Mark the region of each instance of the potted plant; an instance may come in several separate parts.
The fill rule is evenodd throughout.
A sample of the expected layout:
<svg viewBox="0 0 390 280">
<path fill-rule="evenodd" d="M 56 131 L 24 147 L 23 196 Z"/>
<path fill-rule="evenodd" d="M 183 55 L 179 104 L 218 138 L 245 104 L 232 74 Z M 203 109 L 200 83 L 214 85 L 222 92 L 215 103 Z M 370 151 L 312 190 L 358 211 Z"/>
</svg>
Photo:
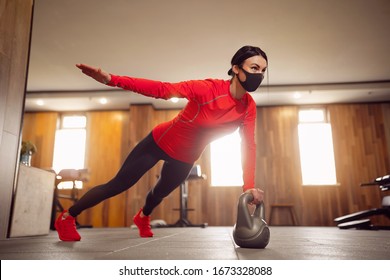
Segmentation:
<svg viewBox="0 0 390 280">
<path fill-rule="evenodd" d="M 23 164 L 27 166 L 31 166 L 31 156 L 37 152 L 37 148 L 36 147 L 32 142 L 28 141 L 22 141 L 22 146 L 21 150 L 20 159 L 21 164 Z"/>
</svg>

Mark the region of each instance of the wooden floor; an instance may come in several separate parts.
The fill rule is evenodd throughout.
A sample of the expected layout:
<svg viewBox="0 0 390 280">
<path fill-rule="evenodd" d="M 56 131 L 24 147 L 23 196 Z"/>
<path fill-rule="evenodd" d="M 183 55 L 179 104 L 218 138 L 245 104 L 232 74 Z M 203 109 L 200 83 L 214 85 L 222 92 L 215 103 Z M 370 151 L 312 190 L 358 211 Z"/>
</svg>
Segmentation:
<svg viewBox="0 0 390 280">
<path fill-rule="evenodd" d="M 232 238 L 232 227 L 208 227 L 204 228 L 153 228 L 155 236 L 151 238 L 139 238 L 137 229 L 121 228 L 103 228 L 79 229 L 82 238 L 80 242 L 60 242 L 55 231 L 46 236 L 15 238 L 0 241 L 0 260 L 390 260 L 390 231 L 346 230 L 341 230 L 335 227 L 270 227 L 271 236 L 269 245 L 264 249 L 246 249 L 236 246 Z"/>
</svg>

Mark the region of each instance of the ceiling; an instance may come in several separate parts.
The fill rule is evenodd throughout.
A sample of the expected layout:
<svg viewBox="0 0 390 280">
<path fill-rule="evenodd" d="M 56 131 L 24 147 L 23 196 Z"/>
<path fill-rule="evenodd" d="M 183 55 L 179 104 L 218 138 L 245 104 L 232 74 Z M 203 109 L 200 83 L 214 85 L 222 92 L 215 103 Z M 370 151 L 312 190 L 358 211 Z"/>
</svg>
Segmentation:
<svg viewBox="0 0 390 280">
<path fill-rule="evenodd" d="M 127 109 L 129 104 L 150 103 L 157 108 L 179 108 L 185 105 L 185 99 L 176 103 L 144 97 L 134 93 L 104 86 L 84 75 L 74 66 L 78 62 L 100 67 L 111 73 L 174 82 L 192 79 L 216 78 L 227 79 L 231 56 L 244 44 L 259 46 L 267 53 L 269 60 L 268 72 L 262 86 L 252 95 L 259 106 L 294 104 L 315 104 L 390 101 L 390 1 L 386 0 L 302 0 L 298 1 L 284 0 L 187 0 L 147 0 L 143 1 L 129 0 L 36 0 L 34 6 L 33 26 L 27 87 L 26 111 L 65 111 Z M 99 103 L 102 97 L 106 98 L 106 104 Z"/>
</svg>

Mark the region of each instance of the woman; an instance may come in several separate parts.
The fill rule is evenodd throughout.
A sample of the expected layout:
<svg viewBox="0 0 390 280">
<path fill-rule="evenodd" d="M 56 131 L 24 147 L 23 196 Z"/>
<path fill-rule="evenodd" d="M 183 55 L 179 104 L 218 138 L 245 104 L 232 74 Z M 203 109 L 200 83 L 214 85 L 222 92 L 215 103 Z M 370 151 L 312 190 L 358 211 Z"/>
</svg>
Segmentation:
<svg viewBox="0 0 390 280">
<path fill-rule="evenodd" d="M 171 83 L 162 82 L 110 74 L 100 69 L 82 64 L 75 65 L 85 74 L 100 82 L 109 86 L 118 87 L 151 97 L 167 99 L 174 97 L 184 98 L 188 99 L 188 105 L 172 120 L 158 125 L 132 150 L 119 171 L 113 179 L 106 183 L 95 187 L 90 190 L 68 210 L 63 211 L 56 220 L 55 227 L 62 241 L 79 241 L 81 238 L 76 229 L 75 219 L 82 211 L 95 205 L 130 188 L 150 169 L 160 160 L 164 161 L 159 180 L 147 195 L 144 205 L 134 217 L 133 222 L 138 228 L 141 237 L 153 237 L 150 225 L 150 215 L 155 207 L 169 194 L 186 179 L 194 163 L 200 156 L 207 145 L 217 138 L 230 133 L 239 128 L 242 140 L 242 162 L 244 186 L 242 191 L 252 193 L 254 198 L 253 203 L 258 205 L 263 199 L 263 191 L 254 187 L 255 158 L 256 150 L 254 135 L 256 112 L 256 104 L 248 93 L 257 89 L 263 80 L 268 61 L 266 55 L 259 47 L 245 46 L 238 50 L 231 60 L 231 68 L 227 73 L 232 76 L 231 80 L 220 80 L 212 79 Z"/>
</svg>

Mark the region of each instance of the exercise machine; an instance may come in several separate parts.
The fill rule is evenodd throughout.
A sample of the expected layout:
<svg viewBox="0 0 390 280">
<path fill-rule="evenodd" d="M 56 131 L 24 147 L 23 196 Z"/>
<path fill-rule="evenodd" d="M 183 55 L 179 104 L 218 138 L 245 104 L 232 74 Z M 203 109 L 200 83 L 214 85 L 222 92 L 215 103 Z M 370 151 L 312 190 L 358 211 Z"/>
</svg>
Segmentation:
<svg viewBox="0 0 390 280">
<path fill-rule="evenodd" d="M 381 208 L 375 208 L 358 212 L 343 216 L 334 219 L 340 229 L 348 229 L 352 228 L 359 229 L 378 230 L 382 229 L 386 230 L 390 230 L 390 226 L 373 225 L 368 217 L 379 215 L 384 215 L 390 219 L 390 195 L 388 196 L 384 196 L 382 200 L 382 204 Z M 386 176 L 379 177 L 372 181 L 368 183 L 364 183 L 360 185 L 361 187 L 370 186 L 378 186 L 381 191 L 388 191 L 390 188 L 390 175 L 384 175 Z"/>
<path fill-rule="evenodd" d="M 193 208 L 188 208 L 188 181 L 195 180 L 204 180 L 206 177 L 201 171 L 200 165 L 194 165 L 185 181 L 180 184 L 180 203 L 179 208 L 174 208 L 173 211 L 179 211 L 179 219 L 173 224 L 168 224 L 162 220 L 151 220 L 151 228 L 180 227 L 199 227 L 206 228 L 208 225 L 208 223 L 196 224 L 191 223 L 188 219 L 187 215 L 189 211 L 193 211 Z"/>
<path fill-rule="evenodd" d="M 180 215 L 180 216 L 179 220 L 175 223 L 171 225 L 168 226 L 173 227 L 200 227 L 204 228 L 208 226 L 208 223 L 196 224 L 191 223 L 188 219 L 187 216 L 188 211 L 192 211 L 195 209 L 189 208 L 188 207 L 188 181 L 195 180 L 201 180 L 205 179 L 205 175 L 201 173 L 201 170 L 200 165 L 194 165 L 190 172 L 190 173 L 186 180 L 180 184 L 180 207 L 172 210 L 179 211 Z"/>
</svg>

